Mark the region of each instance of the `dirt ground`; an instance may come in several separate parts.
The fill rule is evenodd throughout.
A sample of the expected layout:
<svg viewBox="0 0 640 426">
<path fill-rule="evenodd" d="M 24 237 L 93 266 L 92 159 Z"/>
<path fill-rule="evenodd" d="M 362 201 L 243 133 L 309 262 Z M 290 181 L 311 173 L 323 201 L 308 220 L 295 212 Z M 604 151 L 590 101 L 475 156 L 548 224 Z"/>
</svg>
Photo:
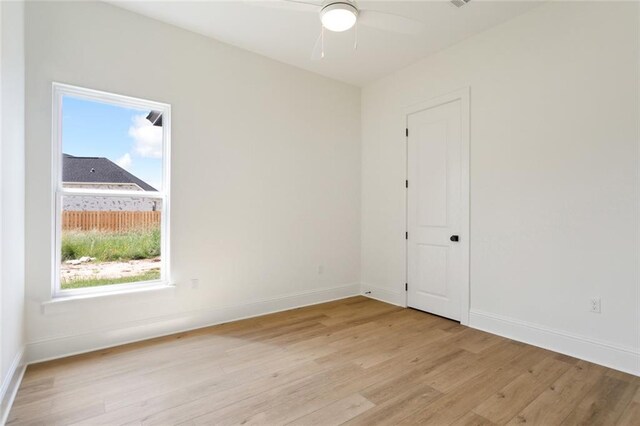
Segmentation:
<svg viewBox="0 0 640 426">
<path fill-rule="evenodd" d="M 69 281 L 81 278 L 120 278 L 124 277 L 137 276 L 149 271 L 160 268 L 160 257 L 152 259 L 134 260 L 123 262 L 103 262 L 89 261 L 75 265 L 67 263 L 62 263 L 61 268 L 61 279 Z"/>
</svg>

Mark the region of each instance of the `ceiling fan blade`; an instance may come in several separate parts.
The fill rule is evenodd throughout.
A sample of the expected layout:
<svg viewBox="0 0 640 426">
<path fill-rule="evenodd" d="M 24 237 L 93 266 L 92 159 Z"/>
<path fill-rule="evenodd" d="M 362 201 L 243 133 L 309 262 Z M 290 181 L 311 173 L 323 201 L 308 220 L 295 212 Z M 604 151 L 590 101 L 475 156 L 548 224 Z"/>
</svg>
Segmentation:
<svg viewBox="0 0 640 426">
<path fill-rule="evenodd" d="M 311 60 L 315 61 L 320 60 L 323 58 L 322 36 L 322 32 L 318 37 L 314 46 L 311 56 Z"/>
<path fill-rule="evenodd" d="M 387 31 L 405 34 L 418 34 L 426 30 L 426 23 L 402 16 L 373 10 L 360 10 L 358 17 L 358 23 L 364 25 L 380 29 Z"/>
<path fill-rule="evenodd" d="M 294 0 L 243 0 L 247 3 L 251 5 L 270 8 L 277 9 L 282 9 L 298 11 L 314 12 L 318 12 L 321 6 L 319 3 L 314 3 L 310 1 Z"/>
</svg>

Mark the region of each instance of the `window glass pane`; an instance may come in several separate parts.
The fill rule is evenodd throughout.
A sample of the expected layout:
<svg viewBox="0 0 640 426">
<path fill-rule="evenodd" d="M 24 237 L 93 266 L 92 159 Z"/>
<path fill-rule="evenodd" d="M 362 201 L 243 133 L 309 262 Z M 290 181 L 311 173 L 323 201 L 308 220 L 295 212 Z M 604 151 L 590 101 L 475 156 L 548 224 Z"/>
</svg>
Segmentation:
<svg viewBox="0 0 640 426">
<path fill-rule="evenodd" d="M 162 200 L 148 197 L 115 197 L 105 196 L 75 195 L 62 197 L 60 288 L 64 290 L 127 283 L 157 280 L 161 278 L 161 238 Z"/>
<path fill-rule="evenodd" d="M 62 103 L 62 172 L 63 188 L 107 189 L 155 192 L 162 190 L 163 162 L 163 145 L 162 114 L 156 111 L 131 108 L 68 96 L 63 96 Z"/>
</svg>

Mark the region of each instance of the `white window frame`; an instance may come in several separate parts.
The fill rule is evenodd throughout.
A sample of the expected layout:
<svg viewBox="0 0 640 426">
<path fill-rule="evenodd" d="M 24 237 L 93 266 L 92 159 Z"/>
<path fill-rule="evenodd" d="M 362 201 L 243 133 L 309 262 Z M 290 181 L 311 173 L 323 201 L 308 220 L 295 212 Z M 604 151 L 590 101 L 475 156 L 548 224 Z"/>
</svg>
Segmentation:
<svg viewBox="0 0 640 426">
<path fill-rule="evenodd" d="M 170 218 L 170 164 L 171 108 L 168 104 L 125 96 L 54 82 L 52 86 L 53 99 L 52 142 L 52 175 L 53 217 L 52 248 L 53 253 L 52 282 L 52 298 L 66 298 L 78 296 L 100 295 L 111 293 L 128 292 L 134 290 L 166 286 L 170 284 L 169 222 Z M 61 288 L 60 276 L 62 228 L 62 201 L 64 196 L 73 196 L 81 195 L 115 197 L 136 197 L 158 199 L 162 201 L 161 227 L 161 277 L 157 280 L 117 284 L 65 290 Z M 88 190 L 77 188 L 63 188 L 62 175 L 62 101 L 65 96 L 136 109 L 147 109 L 161 112 L 163 121 L 163 166 L 162 189 L 155 193 L 139 191 L 94 189 Z"/>
</svg>

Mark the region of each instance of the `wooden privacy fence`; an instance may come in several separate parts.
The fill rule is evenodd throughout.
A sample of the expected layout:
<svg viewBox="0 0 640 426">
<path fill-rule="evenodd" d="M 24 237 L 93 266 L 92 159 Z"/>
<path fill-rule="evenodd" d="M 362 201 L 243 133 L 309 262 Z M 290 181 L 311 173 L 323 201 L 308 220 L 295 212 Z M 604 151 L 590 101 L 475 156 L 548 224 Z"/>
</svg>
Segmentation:
<svg viewBox="0 0 640 426">
<path fill-rule="evenodd" d="M 78 230 L 87 231 L 94 230 L 116 232 L 124 232 L 136 230 L 147 230 L 159 227 L 161 219 L 161 211 L 63 211 L 62 226 L 62 230 Z"/>
</svg>

